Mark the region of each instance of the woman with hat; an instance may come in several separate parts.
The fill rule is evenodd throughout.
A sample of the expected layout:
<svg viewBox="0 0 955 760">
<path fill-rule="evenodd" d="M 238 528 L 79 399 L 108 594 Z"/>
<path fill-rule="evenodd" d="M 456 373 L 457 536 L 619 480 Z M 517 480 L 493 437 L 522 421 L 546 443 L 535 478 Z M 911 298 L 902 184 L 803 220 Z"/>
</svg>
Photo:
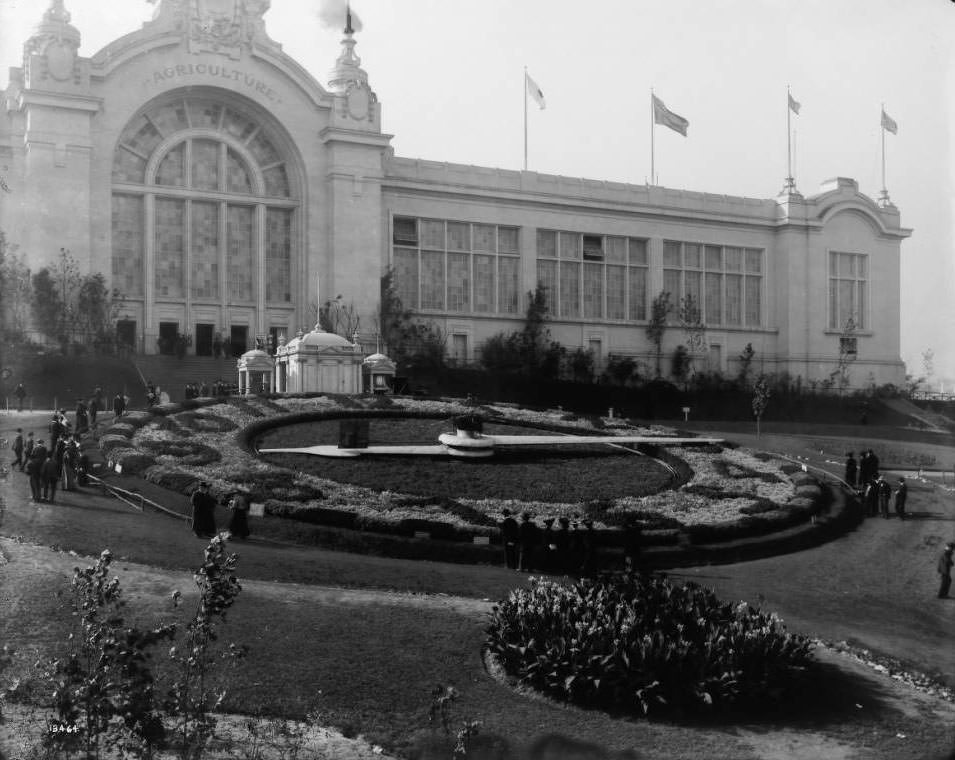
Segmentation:
<svg viewBox="0 0 955 760">
<path fill-rule="evenodd" d="M 192 509 L 192 529 L 196 536 L 206 538 L 214 537 L 217 532 L 215 520 L 215 499 L 209 492 L 209 483 L 201 482 L 191 496 Z"/>
<path fill-rule="evenodd" d="M 246 494 L 240 491 L 235 491 L 229 501 L 229 507 L 231 511 L 231 517 L 228 529 L 231 536 L 245 540 L 250 534 L 247 517 L 249 512 L 250 505 L 248 497 Z"/>
</svg>

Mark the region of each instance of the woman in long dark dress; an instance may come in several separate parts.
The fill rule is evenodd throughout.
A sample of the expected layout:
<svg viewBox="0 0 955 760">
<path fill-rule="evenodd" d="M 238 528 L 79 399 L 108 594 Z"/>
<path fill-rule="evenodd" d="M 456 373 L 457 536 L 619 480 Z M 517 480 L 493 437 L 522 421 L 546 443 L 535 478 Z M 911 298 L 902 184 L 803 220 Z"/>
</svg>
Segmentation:
<svg viewBox="0 0 955 760">
<path fill-rule="evenodd" d="M 209 484 L 202 482 L 192 495 L 191 499 L 192 507 L 192 528 L 196 536 L 209 538 L 214 537 L 217 531 L 215 521 L 215 499 L 209 492 Z"/>
<path fill-rule="evenodd" d="M 235 492 L 232 497 L 229 504 L 231 512 L 231 518 L 228 529 L 231 536 L 241 539 L 247 538 L 250 534 L 248 523 L 249 503 L 247 495 L 241 492 Z"/>
</svg>

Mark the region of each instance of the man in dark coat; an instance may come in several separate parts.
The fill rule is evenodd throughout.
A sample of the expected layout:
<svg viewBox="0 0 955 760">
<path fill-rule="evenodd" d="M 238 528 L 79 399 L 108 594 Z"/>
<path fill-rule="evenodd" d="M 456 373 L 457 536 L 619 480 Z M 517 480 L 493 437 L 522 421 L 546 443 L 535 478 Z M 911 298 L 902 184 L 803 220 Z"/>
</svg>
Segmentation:
<svg viewBox="0 0 955 760">
<path fill-rule="evenodd" d="M 952 581 L 951 576 L 951 572 L 953 565 L 953 550 L 955 550 L 955 543 L 949 542 L 938 559 L 937 570 L 940 576 L 940 586 L 938 594 L 939 599 L 947 597 Z"/>
<path fill-rule="evenodd" d="M 858 465 L 853 452 L 850 451 L 847 456 L 845 467 L 845 480 L 851 488 L 855 489 L 857 485 Z"/>
<path fill-rule="evenodd" d="M 23 460 L 24 444 L 24 440 L 22 432 L 22 428 L 17 428 L 16 435 L 12 447 L 15 457 L 10 467 L 17 467 L 22 471 L 24 464 Z"/>
<path fill-rule="evenodd" d="M 18 383 L 14 392 L 14 394 L 17 398 L 18 406 L 17 411 L 22 413 L 23 409 L 23 402 L 26 395 L 25 389 L 22 383 Z"/>
<path fill-rule="evenodd" d="M 535 569 L 537 561 L 536 557 L 539 540 L 539 532 L 536 524 L 529 513 L 525 512 L 522 515 L 522 520 L 519 526 L 519 548 L 520 552 L 519 561 L 519 569 L 522 571 L 531 571 Z"/>
<path fill-rule="evenodd" d="M 880 476 L 876 479 L 876 484 L 878 495 L 879 510 L 882 517 L 886 519 L 889 517 L 889 503 L 891 496 L 891 487 L 887 481 Z"/>
<path fill-rule="evenodd" d="M 895 494 L 895 512 L 901 520 L 905 520 L 905 510 L 907 498 L 907 484 L 904 477 L 899 477 L 899 484 Z"/>
<path fill-rule="evenodd" d="M 60 475 L 61 469 L 52 453 L 50 453 L 41 468 L 42 488 L 42 495 L 44 500 L 52 504 L 55 500 L 55 496 Z"/>
<path fill-rule="evenodd" d="M 113 409 L 114 415 L 117 419 L 122 416 L 125 410 L 126 405 L 124 396 L 120 393 L 117 393 L 113 400 Z"/>
<path fill-rule="evenodd" d="M 518 547 L 520 535 L 520 530 L 517 522 L 508 509 L 503 509 L 502 514 L 503 518 L 500 524 L 501 535 L 504 548 L 506 566 L 510 569 L 517 569 L 518 565 L 519 554 Z"/>
</svg>

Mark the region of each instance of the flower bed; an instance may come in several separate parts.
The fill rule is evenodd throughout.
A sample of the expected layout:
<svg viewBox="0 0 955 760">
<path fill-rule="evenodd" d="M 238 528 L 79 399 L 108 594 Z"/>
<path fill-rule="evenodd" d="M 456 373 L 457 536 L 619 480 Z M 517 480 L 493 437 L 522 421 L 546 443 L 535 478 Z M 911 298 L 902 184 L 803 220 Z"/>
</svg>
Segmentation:
<svg viewBox="0 0 955 760">
<path fill-rule="evenodd" d="M 356 468 L 362 460 L 328 460 L 309 457 L 270 462 L 255 454 L 251 440 L 268 434 L 278 441 L 292 423 L 311 422 L 309 443 L 334 442 L 337 425 L 315 426 L 314 421 L 368 416 L 378 418 L 408 417 L 444 420 L 465 415 L 479 415 L 488 432 L 499 432 L 501 424 L 576 434 L 673 435 L 674 431 L 657 426 L 642 429 L 617 419 L 588 419 L 556 411 L 535 411 L 504 405 L 471 406 L 459 400 L 326 396 L 194 400 L 187 409 L 170 407 L 125 418 L 119 431 L 107 430 L 100 443 L 115 462 L 114 448 L 150 481 L 188 493 L 199 479 L 210 482 L 214 493 L 222 495 L 238 487 L 248 489 L 253 501 L 265 503 L 266 514 L 308 523 L 412 535 L 424 531 L 435 537 L 466 540 L 483 535 L 496 540 L 502 511 L 529 512 L 539 521 L 546 517 L 593 520 L 602 543 L 617 543 L 615 527 L 633 518 L 643 525 L 646 543 L 673 544 L 681 532 L 697 543 L 772 531 L 806 519 L 822 503 L 819 485 L 799 469 L 777 459 L 738 448 L 682 446 L 651 451 L 666 463 L 667 475 L 651 487 L 634 475 L 648 460 L 629 451 L 613 454 L 579 451 L 514 454 L 507 466 L 530 466 L 535 458 L 547 456 L 547 468 L 513 492 L 495 496 L 390 489 L 376 480 L 350 483 L 328 474 L 346 467 Z M 608 476 L 620 492 L 566 500 L 567 489 L 547 498 L 545 486 L 559 474 L 572 474 L 576 480 L 616 457 L 628 468 L 629 477 Z M 485 481 L 504 478 L 503 459 L 478 464 L 441 458 L 440 465 Z M 417 460 L 433 470 L 440 460 Z"/>
</svg>

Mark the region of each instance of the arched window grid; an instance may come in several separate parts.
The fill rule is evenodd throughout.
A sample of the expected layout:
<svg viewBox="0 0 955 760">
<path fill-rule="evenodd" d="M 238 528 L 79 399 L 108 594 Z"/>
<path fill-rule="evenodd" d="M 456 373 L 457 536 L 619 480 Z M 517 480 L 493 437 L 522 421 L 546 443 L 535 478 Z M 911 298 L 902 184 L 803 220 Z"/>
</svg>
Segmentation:
<svg viewBox="0 0 955 760">
<path fill-rule="evenodd" d="M 153 301 L 258 306 L 292 304 L 300 251 L 298 210 L 302 202 L 292 190 L 299 185 L 295 162 L 287 163 L 281 139 L 276 143 L 267 134 L 262 125 L 217 99 L 187 98 L 151 106 L 129 122 L 116 147 L 113 168 L 113 214 L 123 215 L 114 224 L 113 276 L 123 278 L 132 293 L 143 293 L 147 284 Z M 129 256 L 143 255 L 143 268 L 133 267 Z M 140 197 L 140 207 L 130 207 L 122 198 L 132 201 Z M 165 161 L 174 160 L 161 177 Z M 134 226 L 142 229 L 138 238 Z"/>
</svg>

